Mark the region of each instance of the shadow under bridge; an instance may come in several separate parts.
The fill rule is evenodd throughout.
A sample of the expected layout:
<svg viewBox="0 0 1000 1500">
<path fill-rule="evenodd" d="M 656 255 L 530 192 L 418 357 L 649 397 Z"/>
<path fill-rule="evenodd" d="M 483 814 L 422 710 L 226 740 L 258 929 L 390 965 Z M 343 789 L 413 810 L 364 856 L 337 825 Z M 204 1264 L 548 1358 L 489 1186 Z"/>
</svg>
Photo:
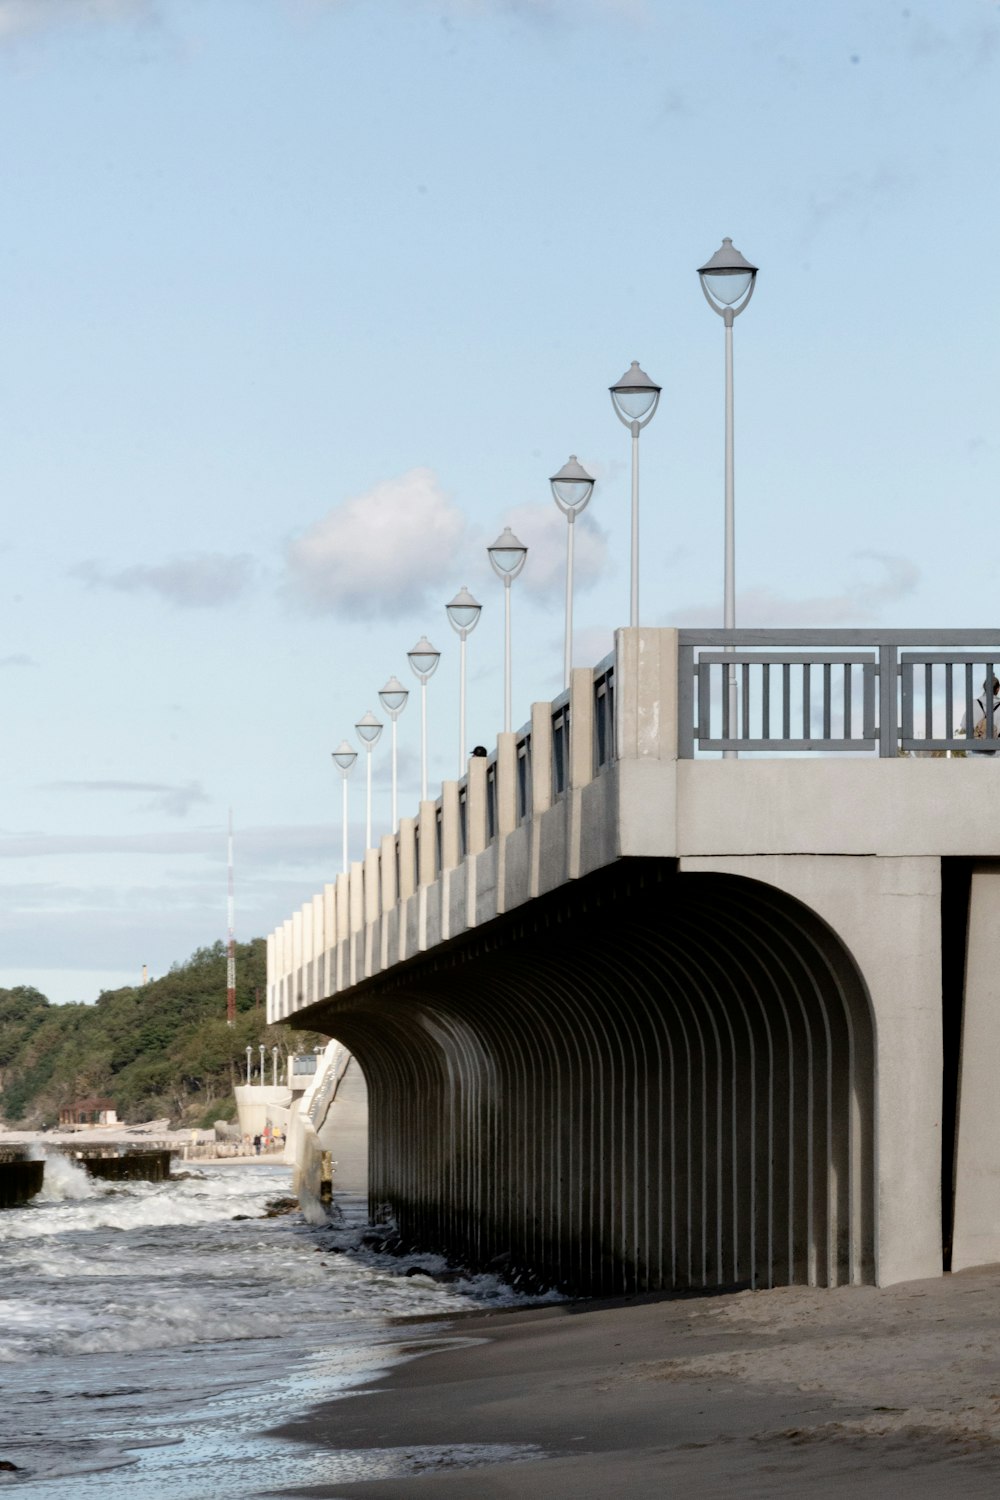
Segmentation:
<svg viewBox="0 0 1000 1500">
<path fill-rule="evenodd" d="M 375 1216 L 393 1215 L 406 1242 L 482 1266 L 501 1255 L 560 1287 L 597 1293 L 711 1286 L 851 1283 L 874 1280 L 873 1023 L 864 981 L 838 937 L 804 905 L 774 887 L 728 874 L 678 874 L 675 861 L 624 860 L 352 989 L 298 1012 L 294 1023 L 336 1035 L 361 1062 L 369 1090 L 370 1198 Z"/>
</svg>

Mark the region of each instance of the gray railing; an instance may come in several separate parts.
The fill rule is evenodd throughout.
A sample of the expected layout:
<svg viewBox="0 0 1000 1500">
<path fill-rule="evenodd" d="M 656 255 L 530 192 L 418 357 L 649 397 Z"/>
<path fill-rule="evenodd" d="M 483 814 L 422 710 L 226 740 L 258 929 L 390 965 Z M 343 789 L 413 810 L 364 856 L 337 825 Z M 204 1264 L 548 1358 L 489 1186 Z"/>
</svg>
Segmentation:
<svg viewBox="0 0 1000 1500">
<path fill-rule="evenodd" d="M 731 750 L 769 754 L 785 752 L 874 753 L 887 757 L 908 753 L 982 752 L 1000 748 L 1000 714 L 988 689 L 1000 664 L 1000 631 L 809 630 L 679 631 L 679 756 L 692 759 L 698 753 Z"/>
</svg>

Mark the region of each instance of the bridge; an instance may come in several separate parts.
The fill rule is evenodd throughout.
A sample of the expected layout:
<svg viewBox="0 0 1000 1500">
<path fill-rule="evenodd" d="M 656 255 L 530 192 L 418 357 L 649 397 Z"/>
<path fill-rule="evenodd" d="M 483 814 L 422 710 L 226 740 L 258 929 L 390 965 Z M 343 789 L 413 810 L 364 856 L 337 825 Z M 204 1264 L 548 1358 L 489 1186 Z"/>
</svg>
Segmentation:
<svg viewBox="0 0 1000 1500">
<path fill-rule="evenodd" d="M 482 757 L 290 918 L 268 940 L 268 1017 L 335 1036 L 358 1058 L 369 1088 L 371 1210 L 395 1218 L 408 1241 L 483 1265 L 498 1257 L 564 1287 L 600 1292 L 729 1286 L 884 1284 L 1000 1260 L 1000 761 L 1000 711 L 975 740 L 976 700 L 1000 659 L 1000 632 L 621 630 L 609 659 L 572 673 L 571 688 Z"/>
</svg>

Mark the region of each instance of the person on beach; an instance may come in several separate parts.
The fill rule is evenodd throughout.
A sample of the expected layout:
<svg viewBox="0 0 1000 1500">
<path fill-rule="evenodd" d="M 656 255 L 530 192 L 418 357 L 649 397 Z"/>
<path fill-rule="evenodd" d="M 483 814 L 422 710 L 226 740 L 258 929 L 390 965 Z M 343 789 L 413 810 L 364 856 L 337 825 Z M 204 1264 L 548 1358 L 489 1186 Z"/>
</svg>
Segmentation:
<svg viewBox="0 0 1000 1500">
<path fill-rule="evenodd" d="M 253 1142 L 255 1154 L 259 1155 L 261 1151 L 261 1137 L 259 1133 L 253 1137 Z"/>
<path fill-rule="evenodd" d="M 988 731 L 987 718 L 987 698 L 989 691 L 989 682 L 985 679 L 982 686 L 982 695 L 976 699 L 976 708 L 979 714 L 975 719 L 972 738 L 976 741 L 982 741 L 988 738 L 1000 739 L 1000 680 L 994 675 L 992 682 L 992 728 Z M 996 749 L 988 749 L 978 744 L 969 744 L 969 750 L 976 753 L 995 754 Z M 964 714 L 957 731 L 958 736 L 965 736 L 967 732 L 966 716 Z"/>
</svg>

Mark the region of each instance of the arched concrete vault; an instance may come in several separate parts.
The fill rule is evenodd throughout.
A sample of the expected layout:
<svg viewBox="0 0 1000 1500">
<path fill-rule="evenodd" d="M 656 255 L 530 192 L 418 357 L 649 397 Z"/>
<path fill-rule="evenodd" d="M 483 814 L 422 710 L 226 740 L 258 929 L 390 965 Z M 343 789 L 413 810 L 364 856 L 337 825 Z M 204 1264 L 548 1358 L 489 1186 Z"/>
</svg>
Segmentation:
<svg viewBox="0 0 1000 1500">
<path fill-rule="evenodd" d="M 771 886 L 727 874 L 678 874 L 671 860 L 630 860 L 558 890 L 429 955 L 299 1013 L 298 1024 L 326 1029 L 351 1048 L 364 1069 L 369 1091 L 371 1203 L 393 1213 L 408 1241 L 483 1263 L 504 1252 L 560 1285 L 594 1291 L 803 1283 L 829 1285 L 874 1279 L 874 1043 L 870 1004 L 856 965 L 835 935 L 801 903 Z"/>
</svg>

